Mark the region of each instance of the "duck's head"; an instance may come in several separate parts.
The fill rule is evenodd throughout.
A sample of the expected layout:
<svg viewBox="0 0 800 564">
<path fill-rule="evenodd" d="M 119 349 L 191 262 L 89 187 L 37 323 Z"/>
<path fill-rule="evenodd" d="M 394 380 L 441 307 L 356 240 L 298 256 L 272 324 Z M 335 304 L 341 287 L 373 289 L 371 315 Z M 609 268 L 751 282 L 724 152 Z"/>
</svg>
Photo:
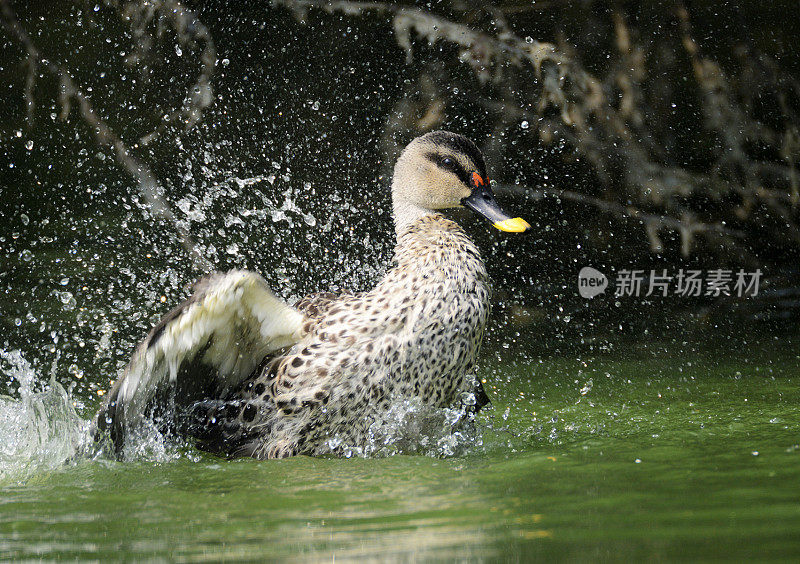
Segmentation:
<svg viewBox="0 0 800 564">
<path fill-rule="evenodd" d="M 438 210 L 456 207 L 467 207 L 489 220 L 498 229 L 511 232 L 522 232 L 530 228 L 529 224 L 521 218 L 512 218 L 503 212 L 495 200 L 487 175 L 485 161 L 480 151 L 474 143 L 464 136 L 444 131 L 434 131 L 414 139 L 402 152 L 395 166 L 392 187 L 393 199 L 396 211 L 411 208 L 421 210 Z"/>
</svg>

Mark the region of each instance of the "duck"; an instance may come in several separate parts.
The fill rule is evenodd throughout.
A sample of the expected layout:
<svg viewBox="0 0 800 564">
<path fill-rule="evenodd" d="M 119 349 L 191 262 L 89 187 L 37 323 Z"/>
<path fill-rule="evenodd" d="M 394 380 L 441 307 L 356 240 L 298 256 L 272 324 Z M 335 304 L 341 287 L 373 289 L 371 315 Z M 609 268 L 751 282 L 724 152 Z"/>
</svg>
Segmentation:
<svg viewBox="0 0 800 564">
<path fill-rule="evenodd" d="M 337 454 L 336 445 L 361 445 L 367 440 L 374 423 L 387 415 L 396 400 L 413 399 L 431 407 L 451 407 L 469 393 L 470 381 L 489 317 L 491 294 L 489 275 L 480 251 L 460 225 L 444 215 L 448 209 L 465 207 L 480 215 L 501 231 L 519 233 L 531 229 L 525 220 L 508 216 L 495 201 L 482 152 L 470 138 L 448 131 L 433 131 L 416 138 L 401 152 L 394 167 L 391 189 L 396 246 L 391 264 L 375 288 L 364 292 L 319 292 L 289 305 L 274 295 L 261 275 L 244 269 L 212 274 L 198 280 L 190 297 L 166 314 L 139 344 L 93 420 L 94 438 L 112 446 L 117 454 L 149 425 L 191 440 L 198 448 L 221 456 L 272 459 L 303 455 Z M 475 409 L 489 401 L 481 387 Z"/>
</svg>

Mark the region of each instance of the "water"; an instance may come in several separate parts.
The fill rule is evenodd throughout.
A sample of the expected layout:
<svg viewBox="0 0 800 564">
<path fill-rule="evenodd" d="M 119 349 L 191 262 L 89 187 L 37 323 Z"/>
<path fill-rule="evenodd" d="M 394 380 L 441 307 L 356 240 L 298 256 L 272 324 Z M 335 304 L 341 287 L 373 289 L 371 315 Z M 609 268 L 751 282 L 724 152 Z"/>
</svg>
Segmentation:
<svg viewBox="0 0 800 564">
<path fill-rule="evenodd" d="M 787 336 L 731 345 L 643 342 L 612 346 L 610 352 L 534 359 L 504 350 L 516 362 L 498 365 L 492 350 L 485 351 L 481 371 L 494 405 L 479 416 L 473 444 L 458 456 L 403 455 L 375 458 L 298 458 L 276 461 L 220 460 L 186 448 L 145 454 L 136 462 L 80 457 L 63 464 L 64 447 L 42 442 L 38 467 L 0 480 L 0 558 L 156 559 L 215 560 L 226 558 L 307 560 L 396 559 L 526 560 L 534 556 L 551 559 L 790 559 L 800 551 L 800 377 L 796 337 Z M 57 409 L 47 414 L 50 421 L 66 418 L 75 429 L 81 425 Z"/>
</svg>

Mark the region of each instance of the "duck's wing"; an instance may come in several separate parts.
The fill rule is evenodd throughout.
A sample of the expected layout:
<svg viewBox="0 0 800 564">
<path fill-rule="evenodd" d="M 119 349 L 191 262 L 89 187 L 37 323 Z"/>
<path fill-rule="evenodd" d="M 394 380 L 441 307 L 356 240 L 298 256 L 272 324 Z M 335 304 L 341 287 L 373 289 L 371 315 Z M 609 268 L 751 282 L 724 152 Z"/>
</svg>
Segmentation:
<svg viewBox="0 0 800 564">
<path fill-rule="evenodd" d="M 270 355 L 297 342 L 301 338 L 304 315 L 274 296 L 260 276 L 246 270 L 211 275 L 198 281 L 191 297 L 164 316 L 137 348 L 130 362 L 110 392 L 96 419 L 96 426 L 99 431 L 108 431 L 117 449 L 121 448 L 127 433 L 138 425 L 149 411 L 159 407 L 152 404 L 171 396 L 183 407 L 196 401 L 218 397 L 244 380 Z"/>
<path fill-rule="evenodd" d="M 227 393 L 205 394 L 190 400 L 178 426 L 180 432 L 193 438 L 199 448 L 220 455 L 233 457 L 252 456 L 265 443 L 264 414 L 286 409 L 290 402 L 304 409 L 323 402 L 328 393 L 318 371 L 314 371 L 315 378 L 303 373 L 313 355 L 308 349 L 277 352 L 267 355 L 262 363 L 237 385 L 231 387 Z M 302 336 L 306 337 L 315 330 L 319 322 L 335 307 L 355 298 L 356 294 L 349 291 L 313 293 L 302 298 L 292 306 L 303 316 Z M 290 380 L 297 385 L 293 394 L 286 394 L 283 385 Z M 297 357 L 302 356 L 303 363 L 297 364 Z M 275 451 L 271 456 L 279 456 Z"/>
</svg>

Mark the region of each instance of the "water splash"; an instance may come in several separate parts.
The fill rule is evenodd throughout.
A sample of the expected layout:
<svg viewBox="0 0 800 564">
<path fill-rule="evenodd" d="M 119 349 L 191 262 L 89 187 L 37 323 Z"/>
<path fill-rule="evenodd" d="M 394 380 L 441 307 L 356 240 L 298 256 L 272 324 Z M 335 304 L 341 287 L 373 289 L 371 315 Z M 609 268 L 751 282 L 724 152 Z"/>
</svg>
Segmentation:
<svg viewBox="0 0 800 564">
<path fill-rule="evenodd" d="M 186 459 L 196 462 L 202 458 L 201 454 L 193 448 L 191 442 L 186 438 L 164 433 L 159 428 L 153 420 L 147 420 L 138 428 L 126 438 L 125 444 L 119 456 L 123 461 L 144 461 L 162 463 Z M 102 455 L 108 458 L 117 457 L 111 451 L 110 445 L 106 444 L 107 450 L 103 450 Z"/>
<path fill-rule="evenodd" d="M 52 377 L 44 389 L 37 391 L 33 387 L 37 377 L 33 367 L 23 356 L 20 351 L 0 349 L 3 373 L 18 383 L 19 398 L 0 396 L 0 480 L 15 479 L 23 480 L 36 473 L 57 468 L 86 448 L 89 438 L 88 423 L 78 416 L 66 390 Z"/>
<path fill-rule="evenodd" d="M 439 457 L 449 457 L 465 455 L 470 449 L 482 446 L 483 442 L 481 427 L 476 424 L 473 415 L 465 408 L 438 408 L 425 405 L 419 398 L 396 400 L 385 415 L 371 424 L 366 442 L 362 445 L 349 444 L 341 438 L 335 436 L 326 441 L 318 454 L 330 453 L 345 457 L 380 458 L 402 454 L 409 454 Z"/>
<path fill-rule="evenodd" d="M 92 458 L 113 459 L 118 458 L 107 445 L 95 442 L 91 428 L 91 421 L 83 419 L 75 410 L 76 402 L 55 378 L 56 364 L 51 368 L 49 381 L 41 390 L 34 387 L 41 378 L 32 364 L 24 358 L 21 351 L 0 349 L 0 372 L 18 385 L 15 397 L 0 395 L 0 481 L 13 480 L 23 481 L 35 475 L 62 467 L 67 463 Z M 185 441 L 161 434 L 153 423 L 143 426 L 130 438 L 121 454 L 123 460 L 163 463 L 181 458 L 200 459 Z"/>
<path fill-rule="evenodd" d="M 49 383 L 37 391 L 36 382 L 42 379 L 33 365 L 25 359 L 21 351 L 0 349 L 0 372 L 18 385 L 15 396 L 0 396 L 0 481 L 13 480 L 24 481 L 35 475 L 59 468 L 70 462 L 89 458 L 120 459 L 130 461 L 167 462 L 179 459 L 199 460 L 202 456 L 187 440 L 161 433 L 156 424 L 144 425 L 127 441 L 123 452 L 115 454 L 107 444 L 95 443 L 91 430 L 91 422 L 80 417 L 75 409 L 75 402 L 61 384 L 55 379 L 56 363 L 51 367 Z M 483 444 L 482 429 L 467 408 L 432 408 L 416 398 L 396 401 L 384 417 L 372 424 L 366 444 L 351 445 L 336 436 L 328 440 L 318 454 L 333 454 L 346 457 L 380 458 L 401 454 L 412 454 L 439 457 L 460 456 Z"/>
</svg>

